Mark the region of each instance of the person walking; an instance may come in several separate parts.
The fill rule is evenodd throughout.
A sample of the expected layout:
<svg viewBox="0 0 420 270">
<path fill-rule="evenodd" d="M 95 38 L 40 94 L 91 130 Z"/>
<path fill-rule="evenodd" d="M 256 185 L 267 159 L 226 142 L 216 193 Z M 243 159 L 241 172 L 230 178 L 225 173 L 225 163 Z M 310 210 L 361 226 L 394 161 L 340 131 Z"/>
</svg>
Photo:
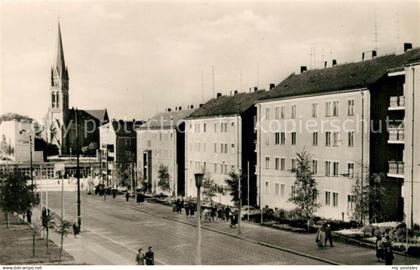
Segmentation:
<svg viewBox="0 0 420 270">
<path fill-rule="evenodd" d="M 316 238 L 316 242 L 319 248 L 320 248 L 324 247 L 325 241 L 325 228 L 323 223 L 320 228 L 319 227 L 317 233 Z"/>
<path fill-rule="evenodd" d="M 148 251 L 146 252 L 145 257 L 144 255 L 146 265 L 154 265 L 154 251 L 153 253 L 152 247 L 148 247 Z"/>
<path fill-rule="evenodd" d="M 74 237 L 77 238 L 78 238 L 79 232 L 79 228 L 76 222 L 74 222 L 72 227 L 73 229 Z"/>
<path fill-rule="evenodd" d="M 324 244 L 326 248 L 327 242 L 328 240 L 330 244 L 330 247 L 333 247 L 332 236 L 331 231 L 331 227 L 329 223 L 328 222 L 325 228 L 325 240 Z"/>
<path fill-rule="evenodd" d="M 184 209 L 185 207 L 186 217 L 189 218 L 190 212 L 189 205 L 190 204 L 186 203 Z"/>
<path fill-rule="evenodd" d="M 383 252 L 384 252 L 383 256 L 385 263 L 385 265 L 392 265 L 394 257 L 392 249 L 392 243 L 388 234 L 385 238 L 385 241 L 383 245 Z"/>
<path fill-rule="evenodd" d="M 381 235 L 378 235 L 375 243 L 376 253 L 377 262 L 382 262 L 382 261 L 384 257 L 384 243 Z"/>
<path fill-rule="evenodd" d="M 230 220 L 231 210 L 228 205 L 227 207 L 226 205 L 226 208 L 224 210 L 225 214 L 225 218 L 227 222 L 228 221 Z"/>
<path fill-rule="evenodd" d="M 26 213 L 27 221 L 30 225 L 31 224 L 31 220 L 32 212 L 29 208 Z"/>
<path fill-rule="evenodd" d="M 129 192 L 127 191 L 125 195 L 127 203 L 129 200 Z"/>
<path fill-rule="evenodd" d="M 136 256 L 136 261 L 137 265 L 144 265 L 145 258 L 145 254 L 143 253 L 141 247 L 138 251 L 137 255 Z"/>
<path fill-rule="evenodd" d="M 182 214 L 182 210 L 184 207 L 184 200 L 185 199 L 181 198 L 179 210 L 179 214 Z"/>
</svg>

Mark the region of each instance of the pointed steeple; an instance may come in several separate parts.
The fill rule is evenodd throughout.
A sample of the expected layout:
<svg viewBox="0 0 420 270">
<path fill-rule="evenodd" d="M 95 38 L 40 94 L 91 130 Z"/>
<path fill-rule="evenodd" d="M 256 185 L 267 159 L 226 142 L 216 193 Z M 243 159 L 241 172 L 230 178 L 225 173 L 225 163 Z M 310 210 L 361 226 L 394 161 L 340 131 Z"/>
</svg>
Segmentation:
<svg viewBox="0 0 420 270">
<path fill-rule="evenodd" d="M 60 26 L 60 22 L 58 22 L 58 37 L 57 50 L 56 67 L 58 71 L 60 76 L 66 75 L 66 68 L 65 64 L 63 47 L 62 42 L 61 31 Z"/>
</svg>

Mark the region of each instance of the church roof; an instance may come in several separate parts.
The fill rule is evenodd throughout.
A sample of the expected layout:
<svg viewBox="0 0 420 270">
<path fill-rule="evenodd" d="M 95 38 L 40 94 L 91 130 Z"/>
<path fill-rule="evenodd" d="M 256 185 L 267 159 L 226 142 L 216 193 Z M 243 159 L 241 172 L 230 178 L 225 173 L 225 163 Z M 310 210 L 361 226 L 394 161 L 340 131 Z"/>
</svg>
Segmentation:
<svg viewBox="0 0 420 270">
<path fill-rule="evenodd" d="M 411 63 L 420 61 L 420 48 L 416 48 L 401 54 L 393 54 L 359 62 L 349 63 L 343 64 L 328 68 L 322 69 L 318 69 L 306 71 L 300 74 L 292 74 L 275 87 L 269 91 L 265 97 L 260 98 L 261 100 L 266 99 L 272 99 L 312 94 L 318 94 L 326 92 L 354 89 L 368 87 L 373 84 L 386 75 L 388 71 Z"/>
<path fill-rule="evenodd" d="M 60 76 L 67 75 L 67 70 L 65 65 L 64 54 L 63 46 L 62 41 L 61 32 L 60 23 L 58 23 L 58 33 L 57 50 L 56 65 L 55 67 L 60 75 Z"/>
<path fill-rule="evenodd" d="M 106 109 L 102 109 L 98 110 L 86 110 L 84 111 L 97 119 L 102 123 L 105 123 L 109 121 L 107 111 Z"/>
</svg>

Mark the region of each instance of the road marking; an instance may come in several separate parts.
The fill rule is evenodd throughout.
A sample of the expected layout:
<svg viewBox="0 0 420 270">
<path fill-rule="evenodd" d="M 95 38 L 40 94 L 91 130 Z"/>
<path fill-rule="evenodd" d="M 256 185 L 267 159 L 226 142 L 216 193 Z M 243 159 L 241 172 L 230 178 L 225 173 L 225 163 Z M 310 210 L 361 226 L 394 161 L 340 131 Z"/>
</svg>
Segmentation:
<svg viewBox="0 0 420 270">
<path fill-rule="evenodd" d="M 138 253 L 138 250 L 133 249 L 128 247 L 122 243 L 113 239 L 109 237 L 99 233 L 89 228 L 86 229 L 86 230 L 102 238 L 114 243 L 123 247 L 131 251 L 136 254 Z M 168 264 L 158 259 L 156 259 L 154 260 L 160 264 L 164 265 L 168 265 Z"/>
</svg>

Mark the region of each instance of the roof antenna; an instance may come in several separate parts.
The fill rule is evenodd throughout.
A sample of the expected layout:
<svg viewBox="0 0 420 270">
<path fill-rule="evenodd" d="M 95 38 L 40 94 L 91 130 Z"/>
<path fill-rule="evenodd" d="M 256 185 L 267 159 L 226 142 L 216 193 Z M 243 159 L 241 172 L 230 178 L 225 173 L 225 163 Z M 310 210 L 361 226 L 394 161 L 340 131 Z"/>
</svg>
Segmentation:
<svg viewBox="0 0 420 270">
<path fill-rule="evenodd" d="M 375 8 L 374 13 L 374 42 L 375 46 L 374 46 L 376 51 L 378 51 L 378 31 L 377 14 L 377 8 Z"/>
</svg>

